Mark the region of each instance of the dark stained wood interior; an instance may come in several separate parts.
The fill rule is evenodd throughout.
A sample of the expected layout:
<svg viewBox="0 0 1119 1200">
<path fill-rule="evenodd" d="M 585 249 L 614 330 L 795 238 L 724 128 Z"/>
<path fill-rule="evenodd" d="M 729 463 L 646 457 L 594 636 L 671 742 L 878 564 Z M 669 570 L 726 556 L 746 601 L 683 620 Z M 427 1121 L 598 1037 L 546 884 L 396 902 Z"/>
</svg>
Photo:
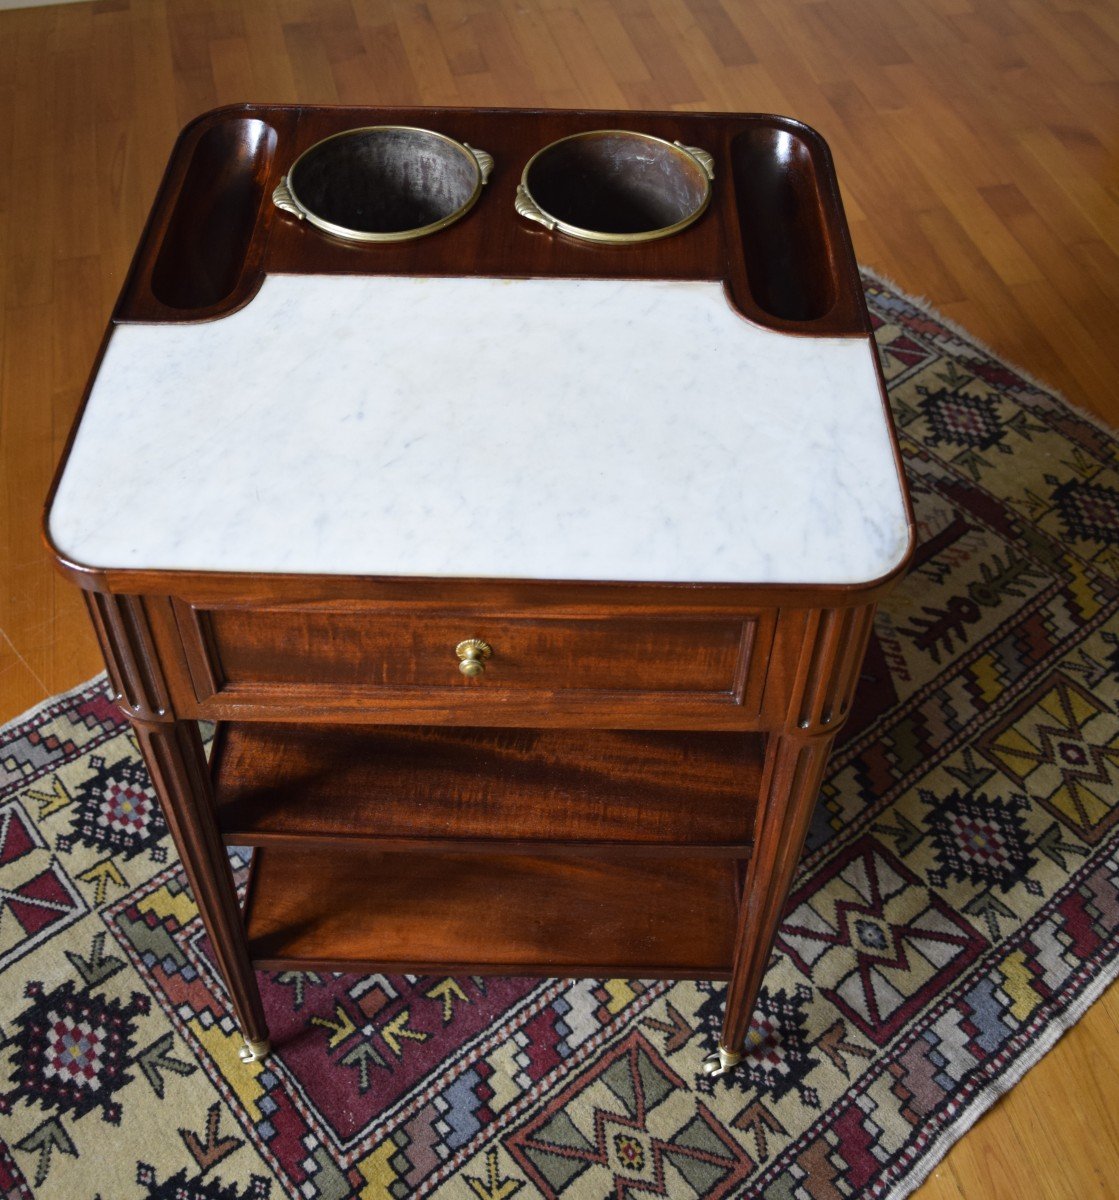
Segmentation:
<svg viewBox="0 0 1119 1200">
<path fill-rule="evenodd" d="M 186 128 L 177 144 L 131 279 L 116 312 L 118 320 L 172 320 L 209 318 L 246 302 L 265 273 L 472 274 L 511 277 L 552 276 L 618 278 L 724 279 L 735 306 L 752 321 L 789 332 L 860 335 L 870 328 L 829 152 L 818 133 L 789 118 L 752 114 L 336 108 L 243 105 L 206 114 Z M 372 123 L 410 125 L 430 129 L 491 153 L 496 164 L 481 197 L 465 217 L 437 233 L 412 241 L 368 245 L 336 239 L 267 202 L 260 206 L 251 240 L 224 238 L 223 251 L 239 261 L 224 263 L 222 275 L 238 281 L 221 301 L 192 268 L 166 299 L 148 265 L 180 244 L 180 199 L 189 196 L 192 211 L 222 207 L 227 193 L 241 197 L 264 185 L 269 193 L 303 152 L 330 135 Z M 714 155 L 713 203 L 694 224 L 668 238 L 635 244 L 602 246 L 530 223 L 514 212 L 515 192 L 525 166 L 535 153 L 571 133 L 620 128 L 697 146 Z M 787 285 L 779 282 L 780 250 L 769 243 L 790 233 L 804 240 L 804 250 L 795 252 L 796 279 Z M 208 154 L 195 152 L 210 139 L 240 148 L 224 174 L 208 168 Z M 264 127 L 270 132 L 259 154 L 240 152 L 244 129 Z M 751 185 L 748 176 L 764 159 L 762 185 Z M 597 181 L 583 170 L 581 187 L 592 193 Z M 237 204 L 235 224 L 241 225 L 247 205 Z M 196 305 L 184 304 L 194 289 Z"/>
<path fill-rule="evenodd" d="M 668 852 L 687 847 L 732 856 L 748 855 L 761 776 L 765 740 L 760 735 L 544 729 L 485 729 L 426 727 L 314 726 L 232 723 L 220 726 L 210 760 L 218 823 L 229 844 L 262 844 L 276 840 L 317 838 L 431 842 L 554 844 L 601 843 L 600 850 L 617 852 L 618 843 Z"/>
<path fill-rule="evenodd" d="M 816 321 L 827 315 L 836 299 L 836 270 L 820 268 L 829 262 L 834 238 L 829 235 L 827 210 L 815 171 L 808 142 L 787 129 L 755 125 L 732 137 L 730 156 L 748 285 L 757 304 L 773 317 L 789 321 Z"/>
<path fill-rule="evenodd" d="M 184 179 L 152 268 L 150 286 L 154 298 L 163 305 L 188 312 L 217 306 L 233 292 L 247 259 L 264 193 L 264 178 L 272 163 L 276 144 L 276 130 L 259 119 L 244 116 L 212 125 L 199 137 L 186 168 Z"/>
<path fill-rule="evenodd" d="M 711 978 L 724 977 L 731 965 L 736 915 L 736 873 L 733 861 L 720 859 L 675 859 L 667 872 L 663 860 L 639 856 L 629 849 L 615 858 L 403 853 L 321 846 L 258 848 L 246 913 L 249 952 L 256 966 L 318 969 L 521 974 L 528 975 Z"/>
</svg>

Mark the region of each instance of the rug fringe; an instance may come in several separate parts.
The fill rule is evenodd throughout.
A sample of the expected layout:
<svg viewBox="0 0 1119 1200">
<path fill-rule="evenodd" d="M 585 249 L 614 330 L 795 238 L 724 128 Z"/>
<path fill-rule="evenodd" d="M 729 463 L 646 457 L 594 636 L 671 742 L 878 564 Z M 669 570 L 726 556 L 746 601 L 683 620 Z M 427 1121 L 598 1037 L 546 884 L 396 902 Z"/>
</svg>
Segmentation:
<svg viewBox="0 0 1119 1200">
<path fill-rule="evenodd" d="M 1022 378 L 1026 383 L 1056 400 L 1102 432 L 1113 437 L 1119 436 L 1119 428 L 1113 426 L 1101 416 L 1069 400 L 1065 394 L 1008 358 L 1001 352 L 940 311 L 926 296 L 908 291 L 890 277 L 864 264 L 859 264 L 860 274 L 896 294 L 909 303 L 937 320 L 963 342 L 975 348 Z"/>
<path fill-rule="evenodd" d="M 1119 959 L 1104 968 L 1085 988 L 1080 997 L 1057 1016 L 1040 1032 L 1031 1047 L 1013 1060 L 994 1082 L 983 1088 L 962 1114 L 957 1111 L 950 1124 L 934 1137 L 916 1162 L 906 1170 L 904 1177 L 881 1196 L 879 1200 L 905 1200 L 942 1164 L 950 1151 L 998 1101 L 1002 1100 L 1043 1057 L 1080 1021 L 1087 1011 L 1119 977 Z"/>
</svg>

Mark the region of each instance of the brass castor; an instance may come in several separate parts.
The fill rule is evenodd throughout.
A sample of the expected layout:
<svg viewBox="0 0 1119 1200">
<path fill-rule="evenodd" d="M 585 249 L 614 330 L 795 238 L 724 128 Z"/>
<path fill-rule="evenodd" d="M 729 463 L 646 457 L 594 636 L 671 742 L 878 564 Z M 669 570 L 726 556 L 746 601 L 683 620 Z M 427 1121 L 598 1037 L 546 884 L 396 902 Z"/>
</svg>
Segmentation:
<svg viewBox="0 0 1119 1200">
<path fill-rule="evenodd" d="M 742 1055 L 729 1050 L 720 1044 L 716 1051 L 706 1056 L 704 1060 L 703 1070 L 706 1075 L 713 1078 L 721 1077 L 726 1074 L 737 1064 L 741 1061 Z"/>
<path fill-rule="evenodd" d="M 263 1039 L 255 1040 L 245 1039 L 244 1045 L 239 1049 L 239 1059 L 246 1064 L 263 1060 L 270 1053 L 270 1039 Z"/>
</svg>

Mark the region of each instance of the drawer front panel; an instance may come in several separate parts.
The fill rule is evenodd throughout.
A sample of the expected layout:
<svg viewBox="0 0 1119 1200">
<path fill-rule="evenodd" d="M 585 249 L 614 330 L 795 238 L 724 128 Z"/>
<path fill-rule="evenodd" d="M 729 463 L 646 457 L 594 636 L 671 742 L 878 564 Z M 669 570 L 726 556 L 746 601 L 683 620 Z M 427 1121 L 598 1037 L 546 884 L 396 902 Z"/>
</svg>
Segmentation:
<svg viewBox="0 0 1119 1200">
<path fill-rule="evenodd" d="M 198 700 L 225 695 L 245 701 L 258 694 L 276 704 L 280 692 L 333 689 L 372 704 L 413 691 L 469 695 L 472 708 L 487 694 L 493 698 L 577 692 L 588 698 L 650 697 L 743 705 L 756 670 L 763 670 L 767 646 L 758 643 L 773 631 L 766 613 L 725 616 L 559 617 L 471 613 L 457 614 L 341 610 L 320 606 L 269 608 L 201 608 L 179 603 L 176 608 Z M 481 674 L 471 679 L 460 673 L 456 645 L 468 638 L 483 639 L 492 649 Z"/>
</svg>

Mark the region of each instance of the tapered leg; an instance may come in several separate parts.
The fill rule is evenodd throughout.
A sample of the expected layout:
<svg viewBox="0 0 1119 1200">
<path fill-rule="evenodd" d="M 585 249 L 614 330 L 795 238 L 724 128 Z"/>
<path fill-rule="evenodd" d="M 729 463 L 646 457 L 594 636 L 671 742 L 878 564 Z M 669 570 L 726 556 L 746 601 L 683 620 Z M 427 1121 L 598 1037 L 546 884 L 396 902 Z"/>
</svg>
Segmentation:
<svg viewBox="0 0 1119 1200">
<path fill-rule="evenodd" d="M 216 824 L 208 770 L 197 724 L 192 721 L 149 721 L 133 719 L 133 726 L 208 934 L 246 1043 L 240 1054 L 245 1062 L 264 1057 L 269 1049 L 268 1032 L 256 978 L 251 965 L 230 863 Z"/>
<path fill-rule="evenodd" d="M 724 1021 L 718 1050 L 706 1059 L 704 1071 L 717 1077 L 740 1061 L 750 1020 L 820 788 L 834 733 L 813 737 L 784 734 L 770 736 L 755 827 L 755 843 L 746 878 L 739 916 L 732 976 L 726 993 Z"/>
</svg>

